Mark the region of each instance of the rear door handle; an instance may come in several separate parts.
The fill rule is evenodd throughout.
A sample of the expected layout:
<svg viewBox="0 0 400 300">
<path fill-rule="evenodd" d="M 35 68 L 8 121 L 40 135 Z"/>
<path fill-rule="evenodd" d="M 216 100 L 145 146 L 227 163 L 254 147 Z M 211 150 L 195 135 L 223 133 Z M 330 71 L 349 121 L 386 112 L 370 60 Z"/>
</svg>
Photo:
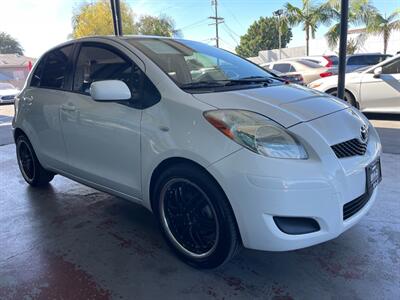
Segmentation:
<svg viewBox="0 0 400 300">
<path fill-rule="evenodd" d="M 68 105 L 63 104 L 62 106 L 61 104 L 61 109 L 65 111 L 76 111 L 76 107 L 73 105 L 72 104 Z"/>
</svg>

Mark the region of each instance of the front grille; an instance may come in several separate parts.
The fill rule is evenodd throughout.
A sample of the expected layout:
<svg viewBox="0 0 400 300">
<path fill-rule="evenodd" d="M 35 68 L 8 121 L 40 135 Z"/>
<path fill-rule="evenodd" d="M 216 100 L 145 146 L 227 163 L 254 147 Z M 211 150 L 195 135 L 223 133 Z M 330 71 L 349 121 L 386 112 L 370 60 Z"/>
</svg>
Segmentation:
<svg viewBox="0 0 400 300">
<path fill-rule="evenodd" d="M 12 100 L 16 97 L 13 95 L 7 95 L 9 96 L 4 96 L 0 98 L 3 100 Z"/>
<path fill-rule="evenodd" d="M 370 194 L 366 193 L 364 193 L 364 194 L 357 198 L 347 203 L 343 206 L 343 220 L 345 220 L 349 218 L 355 214 L 359 211 L 366 205 L 369 200 L 371 196 Z"/>
<path fill-rule="evenodd" d="M 360 140 L 356 139 L 352 139 L 347 141 L 330 146 L 335 153 L 338 158 L 350 157 L 353 156 L 360 155 L 364 155 L 366 151 L 367 147 L 367 143 L 361 142 Z"/>
</svg>

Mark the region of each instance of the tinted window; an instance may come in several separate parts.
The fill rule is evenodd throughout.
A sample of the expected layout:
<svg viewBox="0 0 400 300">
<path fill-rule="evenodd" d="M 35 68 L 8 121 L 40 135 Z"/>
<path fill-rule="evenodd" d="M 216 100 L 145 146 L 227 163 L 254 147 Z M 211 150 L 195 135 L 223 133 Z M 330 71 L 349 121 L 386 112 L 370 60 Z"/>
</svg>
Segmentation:
<svg viewBox="0 0 400 300">
<path fill-rule="evenodd" d="M 40 85 L 40 82 L 42 75 L 44 64 L 45 58 L 43 58 L 37 63 L 39 63 L 37 67 L 36 67 L 30 83 L 30 86 L 37 87 Z"/>
<path fill-rule="evenodd" d="M 383 66 L 382 71 L 382 73 L 387 74 L 399 74 L 400 72 L 400 59 L 397 59 Z"/>
<path fill-rule="evenodd" d="M 291 64 L 287 63 L 277 63 L 279 64 L 274 64 L 273 66 L 273 70 L 276 70 L 282 73 L 286 73 L 291 71 L 290 70 L 292 66 Z"/>
<path fill-rule="evenodd" d="M 44 59 L 44 68 L 40 77 L 33 82 L 33 84 L 40 82 L 38 86 L 48 88 L 61 89 L 65 88 L 65 84 L 67 73 L 70 67 L 70 58 L 72 54 L 73 49 L 73 45 L 69 45 L 52 51 L 47 54 Z M 38 72 L 41 70 L 37 70 Z"/>
<path fill-rule="evenodd" d="M 89 95 L 90 86 L 92 82 L 103 80 L 120 80 L 126 83 L 130 90 L 132 95 L 132 100 L 142 99 L 142 104 L 148 106 L 155 99 L 159 100 L 159 94 L 156 88 L 138 66 L 129 59 L 121 55 L 112 49 L 106 46 L 84 45 L 81 49 L 78 58 L 74 78 L 73 90 L 84 94 Z"/>
<path fill-rule="evenodd" d="M 350 65 L 374 65 L 379 63 L 391 56 L 385 55 L 363 55 L 365 56 L 359 55 L 361 56 L 357 56 L 349 57 L 348 60 L 347 64 Z"/>
<path fill-rule="evenodd" d="M 180 86 L 201 81 L 212 81 L 236 79 L 255 76 L 267 77 L 271 75 L 263 69 L 232 53 L 194 41 L 150 38 L 136 38 L 126 40 L 137 48 L 153 61 L 171 78 Z"/>
</svg>

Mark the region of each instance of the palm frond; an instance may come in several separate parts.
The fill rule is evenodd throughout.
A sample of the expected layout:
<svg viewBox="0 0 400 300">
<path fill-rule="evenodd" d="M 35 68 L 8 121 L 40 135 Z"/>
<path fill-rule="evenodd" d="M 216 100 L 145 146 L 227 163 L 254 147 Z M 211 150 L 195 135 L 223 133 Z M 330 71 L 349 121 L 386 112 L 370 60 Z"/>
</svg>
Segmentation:
<svg viewBox="0 0 400 300">
<path fill-rule="evenodd" d="M 340 23 L 336 23 L 331 27 L 325 35 L 325 37 L 327 40 L 328 44 L 331 49 L 334 49 L 337 45 L 339 40 L 340 34 Z"/>
</svg>

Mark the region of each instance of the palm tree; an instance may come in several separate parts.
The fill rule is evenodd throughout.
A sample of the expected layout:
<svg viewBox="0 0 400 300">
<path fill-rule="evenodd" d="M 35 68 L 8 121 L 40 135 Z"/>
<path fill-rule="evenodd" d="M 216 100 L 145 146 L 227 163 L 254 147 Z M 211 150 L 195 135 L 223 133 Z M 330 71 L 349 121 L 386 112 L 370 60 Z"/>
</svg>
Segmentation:
<svg viewBox="0 0 400 300">
<path fill-rule="evenodd" d="M 391 14 L 387 17 L 379 13 L 375 14 L 372 20 L 367 27 L 367 32 L 370 33 L 383 36 L 384 55 L 387 51 L 387 48 L 391 33 L 396 30 L 400 30 L 400 8 Z"/>
<path fill-rule="evenodd" d="M 349 24 L 355 26 L 359 26 L 368 24 L 369 22 L 377 12 L 376 8 L 371 4 L 369 0 L 350 0 L 350 3 L 348 19 Z M 324 4 L 328 12 L 331 19 L 335 20 L 335 24 L 331 27 L 325 35 L 327 39 L 329 47 L 334 48 L 337 46 L 339 40 L 340 34 L 341 0 L 329 0 Z M 360 34 L 354 42 L 357 42 L 358 46 L 362 44 L 366 38 L 366 34 Z"/>
<path fill-rule="evenodd" d="M 330 22 L 330 15 L 326 5 L 318 5 L 311 0 L 302 0 L 302 7 L 297 7 L 289 3 L 285 3 L 285 14 L 289 24 L 293 26 L 297 25 L 302 24 L 306 35 L 306 51 L 307 57 L 309 54 L 309 44 L 310 34 L 314 39 L 316 30 L 320 24 L 328 25 Z"/>
</svg>

